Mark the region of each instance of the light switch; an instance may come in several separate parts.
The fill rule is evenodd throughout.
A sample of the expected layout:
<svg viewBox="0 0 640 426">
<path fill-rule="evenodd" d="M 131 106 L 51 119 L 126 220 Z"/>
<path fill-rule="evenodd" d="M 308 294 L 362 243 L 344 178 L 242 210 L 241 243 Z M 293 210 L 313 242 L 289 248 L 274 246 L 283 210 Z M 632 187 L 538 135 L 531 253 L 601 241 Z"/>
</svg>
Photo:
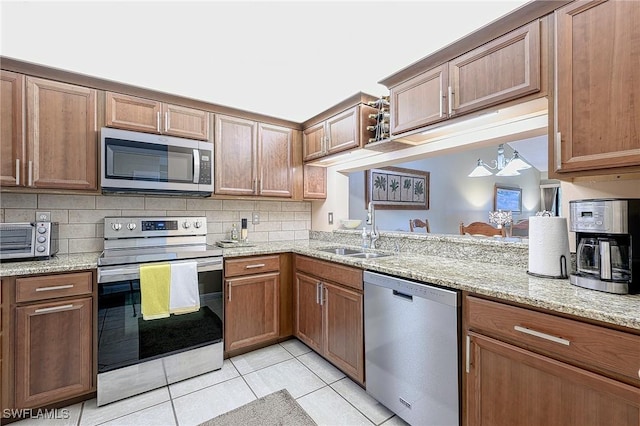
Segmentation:
<svg viewBox="0 0 640 426">
<path fill-rule="evenodd" d="M 259 212 L 253 212 L 252 215 L 252 223 L 255 225 L 260 223 L 260 219 Z"/>
</svg>

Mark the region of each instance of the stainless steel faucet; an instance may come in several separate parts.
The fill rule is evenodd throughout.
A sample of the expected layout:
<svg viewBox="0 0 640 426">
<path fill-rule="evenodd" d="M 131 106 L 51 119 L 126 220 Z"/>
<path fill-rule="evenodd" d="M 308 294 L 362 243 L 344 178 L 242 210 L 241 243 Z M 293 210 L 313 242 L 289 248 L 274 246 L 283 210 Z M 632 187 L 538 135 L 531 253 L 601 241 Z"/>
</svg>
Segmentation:
<svg viewBox="0 0 640 426">
<path fill-rule="evenodd" d="M 369 248 L 376 249 L 376 243 L 379 238 L 379 234 L 378 229 L 375 223 L 375 210 L 373 202 L 369 202 L 368 207 L 367 217 L 366 224 L 371 226 L 371 230 L 369 234 L 370 241 Z"/>
</svg>

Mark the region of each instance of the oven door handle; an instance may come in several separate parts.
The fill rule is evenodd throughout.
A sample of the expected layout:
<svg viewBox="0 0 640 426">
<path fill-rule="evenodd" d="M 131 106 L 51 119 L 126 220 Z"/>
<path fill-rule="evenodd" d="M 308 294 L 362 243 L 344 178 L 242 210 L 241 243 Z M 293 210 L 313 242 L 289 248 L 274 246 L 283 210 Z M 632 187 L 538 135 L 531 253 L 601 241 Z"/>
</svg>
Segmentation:
<svg viewBox="0 0 640 426">
<path fill-rule="evenodd" d="M 133 264 L 131 265 L 125 265 L 117 267 L 108 267 L 98 268 L 98 283 L 104 283 L 139 279 L 139 264 Z M 221 270 L 223 269 L 223 259 L 221 258 L 216 258 L 197 261 L 198 265 L 197 267 L 198 273 L 203 272 Z M 181 263 L 181 261 L 168 262 L 171 263 Z"/>
</svg>

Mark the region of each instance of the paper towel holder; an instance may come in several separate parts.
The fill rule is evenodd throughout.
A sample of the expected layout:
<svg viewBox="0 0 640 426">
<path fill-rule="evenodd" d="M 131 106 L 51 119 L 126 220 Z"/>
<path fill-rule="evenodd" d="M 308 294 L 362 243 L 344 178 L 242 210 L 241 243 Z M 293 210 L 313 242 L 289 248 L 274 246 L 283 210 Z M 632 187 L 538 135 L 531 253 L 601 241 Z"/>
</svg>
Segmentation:
<svg viewBox="0 0 640 426">
<path fill-rule="evenodd" d="M 565 255 L 560 255 L 559 259 L 560 265 L 560 275 L 548 275 L 533 273 L 527 270 L 527 274 L 535 277 L 542 278 L 561 279 L 565 279 L 569 278 L 568 273 L 567 264 L 567 260 Z"/>
</svg>

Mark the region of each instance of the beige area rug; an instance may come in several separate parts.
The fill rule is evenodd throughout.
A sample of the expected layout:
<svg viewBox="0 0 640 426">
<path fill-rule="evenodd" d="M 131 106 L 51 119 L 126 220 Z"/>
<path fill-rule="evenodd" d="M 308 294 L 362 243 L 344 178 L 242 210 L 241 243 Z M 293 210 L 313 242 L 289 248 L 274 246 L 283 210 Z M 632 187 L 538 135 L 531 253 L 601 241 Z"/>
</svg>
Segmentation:
<svg viewBox="0 0 640 426">
<path fill-rule="evenodd" d="M 273 425 L 290 426 L 313 426 L 317 424 L 314 421 L 302 408 L 289 393 L 286 388 L 258 399 L 200 424 L 199 426 L 269 426 Z"/>
</svg>

